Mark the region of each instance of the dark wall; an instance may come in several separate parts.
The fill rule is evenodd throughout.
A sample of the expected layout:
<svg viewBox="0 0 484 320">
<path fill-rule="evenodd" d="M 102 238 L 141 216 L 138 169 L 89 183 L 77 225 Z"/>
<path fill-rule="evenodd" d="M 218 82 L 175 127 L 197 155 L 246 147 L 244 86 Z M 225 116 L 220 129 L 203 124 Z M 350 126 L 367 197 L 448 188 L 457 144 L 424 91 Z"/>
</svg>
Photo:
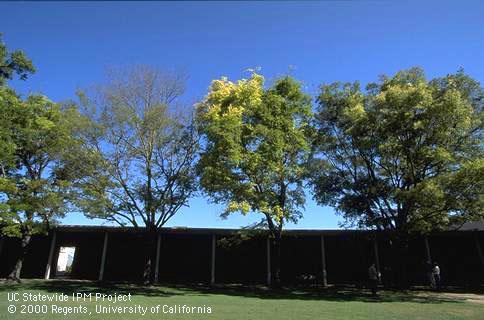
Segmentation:
<svg viewBox="0 0 484 320">
<path fill-rule="evenodd" d="M 286 236 L 282 238 L 281 251 L 281 281 L 284 283 L 314 283 L 321 280 L 322 265 L 321 244 L 321 236 Z"/>
<path fill-rule="evenodd" d="M 20 250 L 20 240 L 16 238 L 4 237 L 3 239 L 2 252 L 0 252 L 0 277 L 5 277 L 9 274 L 13 267 L 17 258 L 18 254 Z"/>
<path fill-rule="evenodd" d="M 104 280 L 121 281 L 142 281 L 147 255 L 149 251 L 147 249 L 154 245 L 151 240 L 146 238 L 142 233 L 110 233 L 108 239 L 107 253 L 106 258 L 104 274 Z"/>
<path fill-rule="evenodd" d="M 223 242 L 229 237 L 219 237 L 218 242 L 225 245 L 218 245 L 216 251 L 216 282 L 221 283 L 265 283 L 267 271 L 266 239 L 261 237 L 256 237 L 236 243 L 230 240 Z"/>
<path fill-rule="evenodd" d="M 428 283 L 426 261 L 428 260 L 426 250 L 424 238 L 420 237 L 411 239 L 407 242 L 406 250 L 404 245 L 402 250 L 399 244 L 395 243 L 395 240 L 383 235 L 378 235 L 378 246 L 380 265 L 380 271 L 382 275 L 382 282 L 386 285 L 395 285 L 399 283 L 398 279 L 405 277 L 409 283 L 417 285 L 427 285 Z M 430 248 L 432 246 L 429 241 Z"/>
<path fill-rule="evenodd" d="M 29 247 L 27 256 L 25 258 L 21 274 L 21 277 L 28 278 L 40 278 L 44 277 L 51 243 L 51 237 L 45 236 L 33 236 Z"/>
<path fill-rule="evenodd" d="M 199 234 L 188 231 L 177 233 L 161 233 L 159 276 L 160 282 L 170 283 L 197 282 L 209 283 L 211 274 L 212 245 L 212 233 Z M 432 260 L 440 263 L 443 285 L 473 285 L 484 282 L 484 267 L 479 258 L 476 242 L 484 249 L 484 232 L 446 232 L 428 237 Z M 265 235 L 257 234 L 241 240 L 231 235 L 217 235 L 215 277 L 216 283 L 265 283 L 267 278 L 267 243 Z M 375 260 L 374 234 L 363 232 L 333 232 L 324 235 L 327 277 L 328 283 L 341 284 L 363 284 L 367 279 L 368 266 Z M 113 228 L 109 233 L 104 279 L 110 281 L 142 281 L 147 256 L 156 249 L 156 236 L 150 239 L 142 232 L 126 232 Z M 317 234 L 287 234 L 283 237 L 281 249 L 281 279 L 283 283 L 321 283 L 322 267 L 321 236 Z M 76 250 L 70 278 L 96 280 L 99 274 L 105 230 L 71 231 L 66 227 L 57 230 L 57 237 L 50 277 L 62 276 L 55 273 L 60 246 L 75 246 Z M 53 235 L 33 237 L 24 264 L 21 276 L 25 278 L 43 278 Z M 420 285 L 427 284 L 425 263 L 427 259 L 424 238 L 415 238 L 410 241 L 405 261 L 406 273 L 410 283 Z M 383 283 L 394 285 L 399 274 L 395 263 L 400 257 L 390 239 L 379 233 L 376 237 Z M 5 277 L 12 269 L 20 250 L 19 239 L 5 237 L 0 255 L 0 277 Z M 272 247 L 272 267 L 274 268 L 275 251 Z M 152 268 L 156 265 L 153 259 Z"/>
<path fill-rule="evenodd" d="M 457 284 L 472 285 L 482 274 L 482 268 L 480 263 L 474 236 L 473 234 L 468 233 L 463 235 L 459 235 L 455 234 L 451 236 L 433 236 L 429 238 L 430 249 L 432 260 L 438 262 L 441 272 L 441 277 L 443 284 Z"/>
<path fill-rule="evenodd" d="M 347 233 L 340 235 L 325 236 L 326 260 L 327 278 L 329 283 L 338 283 L 361 284 L 367 280 L 367 271 L 370 264 L 374 261 L 373 244 L 369 235 L 356 233 L 354 234 Z"/>
<path fill-rule="evenodd" d="M 40 278 L 44 277 L 50 245 L 50 238 L 46 236 L 37 235 L 32 237 L 28 249 L 27 254 L 24 260 L 21 275 L 22 278 Z M 3 249 L 0 255 L 1 266 L 0 267 L 0 277 L 6 277 L 11 272 L 15 264 L 20 253 L 20 240 L 17 238 L 12 238 L 6 237 L 4 240 Z"/>
<path fill-rule="evenodd" d="M 484 283 L 484 232 L 479 232 L 481 233 L 475 233 L 475 236 L 480 245 L 481 252 L 483 256 L 482 255 L 482 260 L 480 259 L 479 258 L 480 262 L 481 270 L 480 277 L 477 279 L 480 279 L 480 283 Z"/>
<path fill-rule="evenodd" d="M 166 234 L 162 236 L 161 243 L 159 275 L 159 280 L 163 282 L 203 282 L 207 283 L 210 281 L 211 259 L 211 235 L 186 235 Z"/>
</svg>

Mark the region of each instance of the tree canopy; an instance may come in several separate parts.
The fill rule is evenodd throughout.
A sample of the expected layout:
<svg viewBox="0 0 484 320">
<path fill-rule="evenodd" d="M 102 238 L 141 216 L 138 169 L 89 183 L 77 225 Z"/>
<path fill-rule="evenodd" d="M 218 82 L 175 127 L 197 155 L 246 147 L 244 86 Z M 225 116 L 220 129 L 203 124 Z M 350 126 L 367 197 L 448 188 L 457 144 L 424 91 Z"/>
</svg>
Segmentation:
<svg viewBox="0 0 484 320">
<path fill-rule="evenodd" d="M 21 228 L 34 223 L 36 218 L 47 223 L 55 216 L 61 214 L 65 211 L 65 199 L 61 192 L 66 186 L 66 182 L 57 178 L 55 171 L 66 147 L 72 143 L 69 124 L 59 106 L 42 96 L 29 96 L 26 100 L 22 100 L 11 89 L 3 88 L 0 91 L 0 112 L 3 116 L 4 128 L 10 132 L 1 143 L 2 155 L 0 165 L 0 191 L 4 196 L 2 217 L 4 222 L 12 222 L 4 227 L 4 232 L 12 234 L 19 234 Z"/>
<path fill-rule="evenodd" d="M 312 179 L 316 200 L 320 203 L 334 206 L 350 223 L 359 227 L 396 231 L 401 234 L 423 233 L 448 227 L 461 221 L 478 220 L 484 218 L 484 167 L 482 143 L 483 113 L 483 92 L 479 84 L 462 71 L 428 81 L 421 69 L 416 68 L 399 72 L 394 77 L 384 77 L 377 83 L 370 84 L 364 92 L 357 83 L 323 85 L 317 101 L 319 105 L 315 118 L 315 127 L 318 133 L 313 145 L 316 156 L 313 162 Z"/>
<path fill-rule="evenodd" d="M 177 108 L 177 101 L 184 90 L 184 75 L 166 72 L 147 66 L 136 66 L 125 69 L 114 70 L 107 83 L 96 88 L 91 94 L 81 95 L 84 113 L 89 119 L 83 130 L 84 149 L 91 152 L 82 154 L 88 158 L 80 162 L 78 157 L 73 158 L 71 165 L 86 172 L 77 183 L 78 193 L 77 204 L 88 217 L 102 218 L 124 225 L 143 226 L 152 231 L 163 226 L 183 206 L 187 205 L 188 200 L 197 189 L 197 181 L 194 166 L 198 150 L 198 140 L 189 114 Z"/>
<path fill-rule="evenodd" d="M 70 182 L 57 174 L 65 155 L 72 146 L 76 145 L 77 141 L 72 134 L 70 119 L 75 110 L 62 110 L 60 106 L 40 95 L 32 95 L 23 100 L 12 90 L 6 87 L 0 87 L 0 110 L 2 126 L 0 148 L 0 223 L 2 235 L 21 237 L 23 250 L 25 251 L 33 234 L 46 231 L 50 225 L 58 218 L 63 216 L 69 209 L 69 190 Z M 22 252 L 9 278 L 19 279 L 24 253 Z"/>
<path fill-rule="evenodd" d="M 237 211 L 246 215 L 251 211 L 263 213 L 269 226 L 281 228 L 285 221 L 296 221 L 301 215 L 300 209 L 304 203 L 303 178 L 304 166 L 309 150 L 306 135 L 308 131 L 311 112 L 310 98 L 302 92 L 300 84 L 288 77 L 277 80 L 271 88 L 265 90 L 263 77 L 254 73 L 251 78 L 233 83 L 224 78 L 213 81 L 209 92 L 203 103 L 198 106 L 198 118 L 201 130 L 207 138 L 207 145 L 201 157 L 200 165 L 201 183 L 205 190 L 215 201 L 227 204 L 224 216 Z"/>
<path fill-rule="evenodd" d="M 20 79 L 24 80 L 31 74 L 35 72 L 35 68 L 32 63 L 21 50 L 16 50 L 12 52 L 9 52 L 8 49 L 1 39 L 1 32 L 0 34 L 0 86 L 5 85 L 6 81 L 13 79 L 14 75 L 18 75 Z"/>
<path fill-rule="evenodd" d="M 310 150 L 307 138 L 311 113 L 310 97 L 302 92 L 300 83 L 289 77 L 278 78 L 269 89 L 264 89 L 264 77 L 254 73 L 250 78 L 232 82 L 225 78 L 214 80 L 206 97 L 197 107 L 197 117 L 200 129 L 206 139 L 206 144 L 199 163 L 199 169 L 201 184 L 207 194 L 217 203 L 224 203 L 226 207 L 223 216 L 238 212 L 244 214 L 251 212 L 262 214 L 264 223 L 268 228 L 278 251 L 280 243 L 281 232 L 286 221 L 296 222 L 302 215 L 301 209 L 306 201 L 303 187 L 306 161 Z M 278 270 L 276 265 L 276 281 L 278 281 Z"/>
</svg>

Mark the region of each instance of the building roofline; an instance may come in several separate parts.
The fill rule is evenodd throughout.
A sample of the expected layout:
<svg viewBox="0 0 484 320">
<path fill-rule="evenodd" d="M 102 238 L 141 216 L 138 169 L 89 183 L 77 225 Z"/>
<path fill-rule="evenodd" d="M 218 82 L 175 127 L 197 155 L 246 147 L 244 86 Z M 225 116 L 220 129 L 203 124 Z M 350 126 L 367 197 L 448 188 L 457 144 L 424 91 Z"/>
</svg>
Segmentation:
<svg viewBox="0 0 484 320">
<path fill-rule="evenodd" d="M 242 228 L 238 229 L 234 228 L 203 228 L 181 227 L 163 227 L 160 231 L 161 233 L 170 234 L 204 234 L 227 235 L 240 233 L 245 231 L 250 232 L 259 232 L 263 233 L 269 231 L 264 229 L 246 229 Z M 58 225 L 51 228 L 58 231 L 79 232 L 98 232 L 100 231 L 116 233 L 139 233 L 143 231 L 144 227 L 138 227 L 128 226 L 124 227 L 116 226 L 88 225 Z M 291 235 L 330 235 L 353 234 L 365 234 L 376 233 L 376 230 L 341 229 L 285 229 L 282 234 Z M 444 231 L 441 233 L 455 233 L 484 231 L 480 229 L 464 229 L 462 230 L 454 230 Z"/>
</svg>

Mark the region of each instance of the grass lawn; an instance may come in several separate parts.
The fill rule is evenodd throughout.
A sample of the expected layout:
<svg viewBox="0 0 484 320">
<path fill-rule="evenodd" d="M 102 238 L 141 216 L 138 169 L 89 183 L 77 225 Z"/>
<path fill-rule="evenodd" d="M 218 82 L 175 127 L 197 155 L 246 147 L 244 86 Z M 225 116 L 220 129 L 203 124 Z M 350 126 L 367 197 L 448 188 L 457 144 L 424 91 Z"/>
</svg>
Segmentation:
<svg viewBox="0 0 484 320">
<path fill-rule="evenodd" d="M 99 285 L 95 283 L 82 281 L 59 281 L 25 280 L 20 284 L 0 283 L 0 319 L 50 319 L 73 319 L 77 320 L 92 319 L 106 320 L 113 319 L 119 320 L 128 319 L 132 320 L 147 319 L 219 319 L 223 320 L 238 319 L 275 319 L 279 320 L 290 319 L 349 319 L 353 320 L 364 319 L 423 319 L 427 320 L 442 319 L 484 319 L 484 295 L 475 294 L 471 295 L 438 293 L 432 293 L 421 291 L 400 292 L 382 291 L 379 297 L 373 299 L 367 291 L 347 288 L 307 289 L 288 288 L 275 291 L 262 287 L 246 287 L 228 286 L 212 288 L 201 286 L 165 286 L 147 287 L 123 284 Z M 131 301 L 114 303 L 89 301 L 77 302 L 73 301 L 72 293 L 92 293 L 94 301 L 95 293 L 106 294 L 131 294 Z M 24 293 L 41 294 L 52 296 L 56 293 L 68 295 L 69 300 L 65 302 L 8 302 L 8 293 L 18 293 L 21 300 Z M 211 308 L 212 314 L 163 313 L 163 304 L 167 312 L 170 306 L 203 306 Z M 81 307 L 89 313 L 73 314 L 52 313 L 52 304 L 61 307 Z M 48 313 L 32 314 L 21 314 L 22 305 L 48 305 L 44 309 Z M 106 307 L 134 307 L 130 309 L 124 309 L 123 313 L 114 313 L 102 314 L 96 313 L 96 305 Z M 127 313 L 142 310 L 139 306 L 146 308 L 147 312 L 144 316 L 139 313 Z M 9 305 L 15 305 L 16 313 L 8 313 Z M 160 305 L 159 313 L 155 308 Z M 154 313 L 150 312 L 152 306 Z"/>
</svg>

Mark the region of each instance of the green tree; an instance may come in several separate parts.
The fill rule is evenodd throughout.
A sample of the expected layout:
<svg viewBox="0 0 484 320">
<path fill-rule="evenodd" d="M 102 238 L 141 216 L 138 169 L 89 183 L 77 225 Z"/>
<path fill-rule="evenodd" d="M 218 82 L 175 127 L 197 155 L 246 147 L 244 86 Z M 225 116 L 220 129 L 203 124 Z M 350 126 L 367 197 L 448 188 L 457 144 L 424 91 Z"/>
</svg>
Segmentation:
<svg viewBox="0 0 484 320">
<path fill-rule="evenodd" d="M 137 66 L 111 71 L 107 83 L 96 88 L 88 94 L 81 94 L 81 100 L 85 114 L 90 120 L 82 126 L 84 146 L 81 156 L 73 154 L 71 166 L 83 173 L 75 184 L 78 194 L 76 204 L 88 217 L 105 219 L 123 226 L 129 224 L 137 228 L 145 228 L 149 241 L 148 248 L 143 248 L 147 253 L 144 275 L 145 282 L 152 282 L 154 278 L 153 262 L 156 256 L 156 236 L 160 229 L 184 206 L 188 206 L 188 201 L 197 189 L 197 178 L 195 170 L 195 162 L 198 150 L 198 138 L 190 119 L 191 115 L 179 107 L 179 100 L 185 89 L 185 75 L 178 73 L 161 71 L 150 66 Z"/>
<path fill-rule="evenodd" d="M 199 170 L 203 189 L 217 203 L 226 204 L 226 209 L 222 215 L 225 216 L 237 212 L 244 214 L 251 212 L 262 214 L 265 225 L 269 228 L 275 258 L 273 275 L 275 285 L 280 282 L 280 253 L 281 233 L 285 222 L 290 221 L 296 222 L 302 215 L 300 208 L 306 203 L 303 187 L 304 168 L 310 149 L 307 138 L 311 113 L 311 98 L 302 92 L 301 85 L 290 77 L 279 78 L 270 89 L 264 89 L 264 77 L 254 73 L 250 79 L 246 79 L 233 83 L 224 78 L 213 81 L 208 94 L 202 103 L 197 106 L 197 115 L 200 131 L 206 139 L 206 144 L 199 163 Z"/>
<path fill-rule="evenodd" d="M 39 95 L 32 95 L 23 101 L 13 90 L 6 87 L 0 87 L 0 110 L 2 127 L 6 130 L 2 132 L 3 139 L 0 145 L 0 222 L 2 235 L 21 237 L 21 251 L 13 270 L 9 275 L 10 279 L 19 280 L 24 258 L 33 235 L 48 230 L 50 224 L 57 218 L 63 216 L 68 209 L 69 182 L 60 178 L 57 174 L 57 170 L 66 151 L 77 143 L 72 135 L 69 119 L 71 110 L 63 112 L 60 106 Z"/>
<path fill-rule="evenodd" d="M 29 74 L 35 73 L 35 69 L 30 59 L 27 58 L 24 53 L 20 50 L 16 50 L 12 52 L 9 52 L 6 46 L 3 42 L 1 32 L 0 35 L 0 86 L 5 85 L 7 80 L 11 80 L 16 73 L 20 78 L 20 79 L 25 80 Z"/>
<path fill-rule="evenodd" d="M 397 73 L 393 78 L 383 77 L 380 82 L 368 85 L 366 92 L 361 90 L 358 83 L 342 85 L 338 83 L 322 86 L 318 99 L 319 107 L 315 118 L 316 138 L 314 142 L 315 157 L 311 171 L 315 197 L 320 204 L 332 205 L 341 213 L 349 224 L 362 228 L 390 231 L 394 236 L 393 242 L 398 253 L 402 258 L 398 261 L 403 267 L 409 236 L 443 229 L 460 222 L 483 219 L 484 215 L 483 197 L 484 191 L 484 165 L 482 143 L 482 120 L 483 92 L 478 83 L 460 71 L 455 74 L 427 81 L 421 69 L 415 68 Z"/>
<path fill-rule="evenodd" d="M 34 73 L 35 69 L 32 63 L 24 54 L 20 49 L 13 52 L 9 52 L 5 44 L 2 40 L 2 35 L 0 32 L 0 88 L 6 89 L 7 81 L 12 79 L 15 73 L 24 81 L 28 75 Z M 7 114 L 0 117 L 0 142 L 0 155 L 1 159 L 6 159 L 3 157 L 8 157 L 11 152 L 12 144 L 10 140 L 9 121 Z M 9 100 L 12 96 L 16 96 L 12 90 L 3 90 L 2 94 L 5 100 Z"/>
<path fill-rule="evenodd" d="M 57 217 L 63 216 L 67 209 L 68 189 L 68 181 L 59 178 L 56 173 L 64 153 L 68 146 L 75 146 L 75 140 L 71 133 L 69 119 L 76 113 L 71 110 L 61 110 L 60 106 L 40 95 L 31 95 L 27 99 L 23 99 L 12 89 L 7 86 L 7 81 L 12 79 L 16 73 L 24 81 L 30 73 L 35 71 L 31 61 L 19 50 L 10 53 L 0 39 L 0 233 L 4 236 L 12 236 L 21 238 L 21 250 L 9 278 L 19 280 L 24 258 L 33 235 L 40 232 L 45 232 Z"/>
</svg>

